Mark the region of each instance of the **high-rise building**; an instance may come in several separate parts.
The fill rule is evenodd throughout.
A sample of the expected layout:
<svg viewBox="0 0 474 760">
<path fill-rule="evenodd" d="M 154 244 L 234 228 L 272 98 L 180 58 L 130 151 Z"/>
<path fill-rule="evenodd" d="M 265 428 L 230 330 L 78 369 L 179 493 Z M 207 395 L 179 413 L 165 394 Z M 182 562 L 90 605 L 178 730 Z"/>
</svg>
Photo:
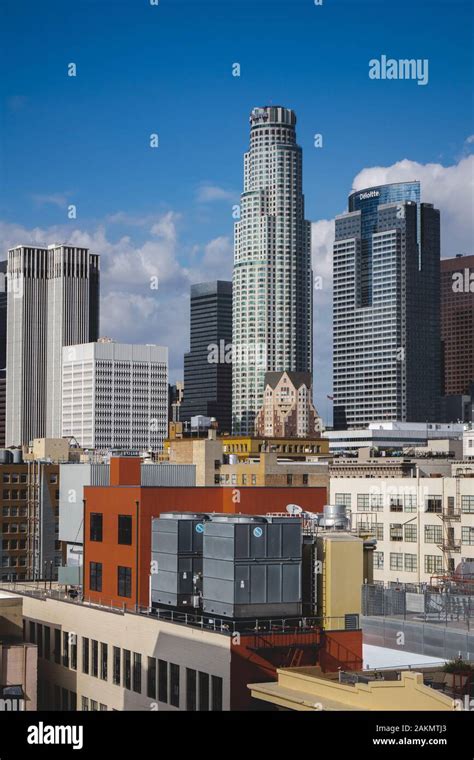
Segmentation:
<svg viewBox="0 0 474 760">
<path fill-rule="evenodd" d="M 215 417 L 221 432 L 231 432 L 232 376 L 232 283 L 227 281 L 215 281 L 191 285 L 190 326 L 190 350 L 184 357 L 184 399 L 180 408 L 180 421 L 188 424 L 193 416 Z"/>
<path fill-rule="evenodd" d="M 61 420 L 61 348 L 74 342 L 97 339 L 99 312 L 99 257 L 86 249 L 63 245 L 53 245 L 46 248 L 18 246 L 8 251 L 8 270 L 9 290 L 7 322 L 6 444 L 11 445 L 25 444 L 35 438 L 59 436 Z"/>
<path fill-rule="evenodd" d="M 7 325 L 7 293 L 8 293 L 6 272 L 7 270 L 7 261 L 0 261 L 0 447 L 5 446 L 5 425 L 6 403 L 6 347 Z"/>
<path fill-rule="evenodd" d="M 233 289 L 233 335 L 234 353 L 233 376 L 233 428 L 235 432 L 253 433 L 256 415 L 262 404 L 266 371 L 312 372 L 312 304 L 311 227 L 304 215 L 304 198 L 302 190 L 302 150 L 296 143 L 296 114 L 291 110 L 276 105 L 253 109 L 250 116 L 250 146 L 244 157 L 244 189 L 241 196 L 240 219 L 235 226 Z"/>
<path fill-rule="evenodd" d="M 62 436 L 74 436 L 81 447 L 89 449 L 130 451 L 135 452 L 160 451 L 167 432 L 168 410 L 168 348 L 159 346 L 119 344 L 109 340 L 63 348 L 62 403 Z"/>
<path fill-rule="evenodd" d="M 337 217 L 335 226 L 333 323 L 334 341 L 334 424 L 335 428 L 362 427 L 376 420 L 393 420 L 418 422 L 437 421 L 441 388 L 439 299 L 440 295 L 440 250 L 439 211 L 430 204 L 420 202 L 420 182 L 407 182 L 374 187 L 352 193 L 349 198 L 349 212 Z"/>
<path fill-rule="evenodd" d="M 453 258 L 441 260 L 441 332 L 443 355 L 443 391 L 446 396 L 468 394 L 474 382 L 474 255 L 466 256 L 459 255 Z"/>
</svg>

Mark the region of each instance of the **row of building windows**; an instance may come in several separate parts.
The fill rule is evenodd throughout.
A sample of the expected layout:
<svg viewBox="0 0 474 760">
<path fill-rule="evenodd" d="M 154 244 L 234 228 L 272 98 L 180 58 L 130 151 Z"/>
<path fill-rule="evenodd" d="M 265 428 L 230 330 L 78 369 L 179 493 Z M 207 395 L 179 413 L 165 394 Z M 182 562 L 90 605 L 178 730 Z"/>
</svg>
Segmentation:
<svg viewBox="0 0 474 760">
<path fill-rule="evenodd" d="M 418 557 L 416 554 L 398 553 L 390 553 L 389 558 L 390 566 L 390 570 L 395 571 L 416 572 L 418 569 Z M 443 557 L 436 555 L 424 555 L 424 572 L 430 574 L 443 573 Z M 374 551 L 374 570 L 380 570 L 384 569 L 384 551 Z"/>
<path fill-rule="evenodd" d="M 390 512 L 417 512 L 417 497 L 415 494 L 393 495 L 386 497 L 382 494 L 357 494 L 357 511 L 383 511 L 385 503 L 389 508 Z M 424 501 L 425 511 L 433 513 L 442 513 L 443 496 L 433 495 L 427 495 Z M 474 513 L 474 495 L 461 495 L 461 512 L 467 514 Z M 335 493 L 335 504 L 345 506 L 350 509 L 352 505 L 352 493 Z M 447 504 L 448 512 L 455 509 L 455 497 L 448 497 Z"/>
</svg>

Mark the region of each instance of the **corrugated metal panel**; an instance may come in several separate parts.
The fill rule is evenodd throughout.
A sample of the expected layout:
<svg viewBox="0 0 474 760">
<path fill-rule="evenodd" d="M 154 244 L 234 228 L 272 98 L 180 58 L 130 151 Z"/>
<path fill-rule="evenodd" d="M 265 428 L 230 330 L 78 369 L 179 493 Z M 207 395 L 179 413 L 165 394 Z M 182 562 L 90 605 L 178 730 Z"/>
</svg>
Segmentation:
<svg viewBox="0 0 474 760">
<path fill-rule="evenodd" d="M 110 468 L 108 464 L 94 463 L 90 465 L 90 485 L 97 486 L 110 486 Z"/>
<path fill-rule="evenodd" d="M 141 467 L 141 486 L 183 487 L 192 487 L 196 485 L 196 469 L 195 465 L 187 464 L 143 464 Z"/>
</svg>

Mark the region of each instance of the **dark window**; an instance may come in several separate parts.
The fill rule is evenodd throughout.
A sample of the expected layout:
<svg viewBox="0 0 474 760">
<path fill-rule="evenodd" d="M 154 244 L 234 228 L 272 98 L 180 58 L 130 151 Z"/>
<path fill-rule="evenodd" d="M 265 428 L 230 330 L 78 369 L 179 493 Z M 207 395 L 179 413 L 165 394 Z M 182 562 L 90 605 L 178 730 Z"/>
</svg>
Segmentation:
<svg viewBox="0 0 474 760">
<path fill-rule="evenodd" d="M 69 694 L 67 689 L 63 688 L 62 691 L 62 710 L 64 711 L 68 711 L 69 709 Z"/>
<path fill-rule="evenodd" d="M 77 694 L 74 692 L 70 692 L 70 710 L 72 711 L 76 711 L 77 709 Z"/>
<path fill-rule="evenodd" d="M 293 483 L 293 475 L 291 474 L 287 474 L 287 485 L 292 485 Z"/>
<path fill-rule="evenodd" d="M 131 568 L 119 566 L 118 569 L 118 595 L 124 597 L 131 598 Z"/>
<path fill-rule="evenodd" d="M 67 632 L 63 631 L 63 646 L 62 663 L 64 667 L 69 667 L 69 635 Z"/>
<path fill-rule="evenodd" d="M 102 513 L 91 513 L 90 518 L 90 540 L 92 541 L 101 542 L 103 534 L 103 517 Z"/>
<path fill-rule="evenodd" d="M 90 590 L 101 592 L 102 590 L 102 563 L 90 562 Z"/>
<path fill-rule="evenodd" d="M 54 628 L 54 661 L 56 664 L 60 664 L 61 652 L 61 633 L 60 629 Z"/>
<path fill-rule="evenodd" d="M 98 641 L 92 639 L 92 676 L 98 677 L 98 652 L 99 650 L 98 645 Z"/>
<path fill-rule="evenodd" d="M 180 669 L 177 664 L 170 663 L 170 704 L 174 706 L 179 708 L 180 693 L 179 682 L 179 673 Z"/>
<path fill-rule="evenodd" d="M 36 627 L 34 622 L 30 620 L 29 625 L 29 631 L 30 631 L 29 635 L 29 639 L 31 643 L 36 643 Z"/>
<path fill-rule="evenodd" d="M 207 673 L 199 672 L 199 711 L 209 711 L 209 676 Z"/>
<path fill-rule="evenodd" d="M 222 678 L 216 676 L 212 676 L 211 680 L 212 688 L 212 711 L 222 711 L 222 699 L 223 683 Z"/>
<path fill-rule="evenodd" d="M 73 670 L 77 670 L 77 635 L 74 633 L 70 633 L 70 665 Z"/>
<path fill-rule="evenodd" d="M 132 545 L 132 517 L 128 515 L 118 515 L 118 544 L 127 545 Z"/>
<path fill-rule="evenodd" d="M 123 668 L 124 680 L 123 687 L 130 690 L 131 686 L 131 654 L 129 650 L 123 650 Z"/>
<path fill-rule="evenodd" d="M 159 701 L 166 703 L 168 702 L 168 673 L 167 662 L 162 660 L 158 660 L 158 697 Z"/>
<path fill-rule="evenodd" d="M 121 672 L 120 661 L 121 651 L 120 653 L 120 648 L 113 646 L 113 683 L 116 685 L 120 685 Z"/>
<path fill-rule="evenodd" d="M 308 474 L 303 474 L 303 485 L 308 485 Z"/>
<path fill-rule="evenodd" d="M 101 643 L 101 669 L 100 676 L 102 680 L 107 680 L 107 676 L 108 654 L 108 647 L 106 643 Z"/>
<path fill-rule="evenodd" d="M 83 637 L 82 642 L 82 672 L 89 675 L 89 639 Z"/>
<path fill-rule="evenodd" d="M 38 657 L 43 657 L 43 627 L 42 625 L 38 623 L 37 626 L 37 637 L 38 653 Z"/>
<path fill-rule="evenodd" d="M 44 626 L 44 655 L 45 659 L 49 660 L 50 658 L 50 651 L 51 647 L 50 638 L 50 630 L 49 626 Z"/>
<path fill-rule="evenodd" d="M 141 679 L 142 675 L 141 658 L 141 654 L 133 653 L 133 690 L 137 693 L 141 693 Z"/>
<path fill-rule="evenodd" d="M 196 670 L 187 668 L 186 671 L 186 711 L 196 711 L 197 707 L 196 702 Z"/>
<path fill-rule="evenodd" d="M 147 682 L 147 695 L 149 698 L 156 699 L 156 659 L 152 657 L 148 657 Z"/>
</svg>

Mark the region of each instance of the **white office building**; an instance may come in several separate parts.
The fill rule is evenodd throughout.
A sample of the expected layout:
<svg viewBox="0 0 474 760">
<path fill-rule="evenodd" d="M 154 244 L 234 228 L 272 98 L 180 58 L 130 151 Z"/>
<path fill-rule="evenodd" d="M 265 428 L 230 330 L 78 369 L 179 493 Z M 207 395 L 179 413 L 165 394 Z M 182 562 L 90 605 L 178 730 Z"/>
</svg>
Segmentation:
<svg viewBox="0 0 474 760">
<path fill-rule="evenodd" d="M 139 452 L 160 450 L 167 433 L 168 405 L 168 348 L 152 345 L 133 345 L 99 341 L 95 343 L 72 346 L 63 349 L 62 386 L 62 435 L 75 437 L 83 448 L 89 449 Z"/>
<path fill-rule="evenodd" d="M 312 372 L 312 304 L 311 227 L 304 217 L 304 198 L 302 190 L 302 150 L 296 143 L 296 116 L 292 110 L 277 106 L 253 108 L 250 118 L 250 147 L 244 158 L 244 190 L 241 196 L 240 219 L 235 225 L 233 285 L 233 430 L 237 433 L 253 433 L 256 414 L 262 405 L 265 373 L 269 371 Z"/>
<path fill-rule="evenodd" d="M 61 363 L 63 346 L 97 340 L 99 325 L 99 255 L 89 253 L 88 249 L 59 244 L 43 247 L 16 246 L 8 252 L 7 365 L 6 404 L 6 445 L 27 444 L 35 438 L 59 437 L 61 429 Z"/>
</svg>

